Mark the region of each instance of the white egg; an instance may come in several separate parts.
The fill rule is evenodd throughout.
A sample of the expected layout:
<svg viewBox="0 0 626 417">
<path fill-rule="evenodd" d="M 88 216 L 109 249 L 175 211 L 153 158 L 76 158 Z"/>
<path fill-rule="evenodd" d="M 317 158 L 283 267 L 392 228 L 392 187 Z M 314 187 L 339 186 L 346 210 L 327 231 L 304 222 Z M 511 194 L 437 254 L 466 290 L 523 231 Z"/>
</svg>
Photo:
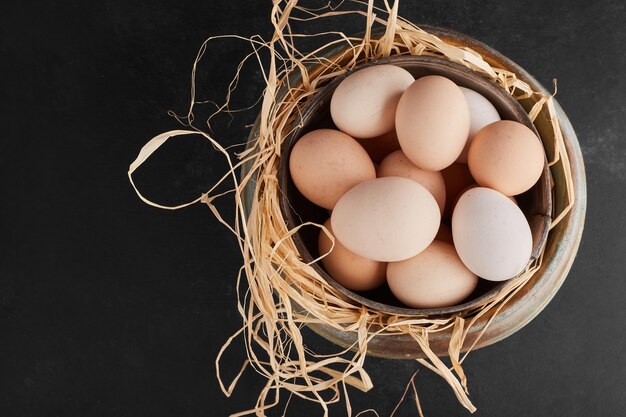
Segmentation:
<svg viewBox="0 0 626 417">
<path fill-rule="evenodd" d="M 460 87 L 467 101 L 470 112 L 470 129 L 466 144 L 463 150 L 456 161 L 462 163 L 467 163 L 467 159 L 469 146 L 475 134 L 483 127 L 494 122 L 501 120 L 501 118 L 498 112 L 491 102 L 486 98 L 473 90 L 464 87 Z"/>
<path fill-rule="evenodd" d="M 465 192 L 459 199 L 452 216 L 452 231 L 454 244 L 459 256 L 467 268 L 478 276 L 491 281 L 502 281 L 512 278 L 524 270 L 530 258 L 532 250 L 532 235 L 530 227 L 523 213 L 518 206 L 501 193 L 492 189 L 481 187 L 476 187 Z"/>
</svg>

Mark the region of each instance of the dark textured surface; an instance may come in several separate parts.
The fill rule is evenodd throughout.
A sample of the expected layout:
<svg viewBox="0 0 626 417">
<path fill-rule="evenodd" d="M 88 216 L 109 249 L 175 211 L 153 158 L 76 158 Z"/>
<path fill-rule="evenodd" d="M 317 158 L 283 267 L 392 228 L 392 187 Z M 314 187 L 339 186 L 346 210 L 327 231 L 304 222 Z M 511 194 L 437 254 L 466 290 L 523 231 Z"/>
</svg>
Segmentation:
<svg viewBox="0 0 626 417">
<path fill-rule="evenodd" d="M 235 239 L 201 206 L 171 213 L 144 206 L 130 189 L 124 172 L 146 139 L 177 126 L 165 110 L 187 111 L 190 66 L 203 39 L 214 34 L 269 34 L 269 3 L 244 1 L 164 2 L 106 0 L 99 2 L 14 2 L 0 13 L 1 136 L 0 161 L 2 253 L 0 263 L 0 416 L 222 416 L 252 406 L 263 381 L 252 372 L 246 373 L 230 400 L 218 390 L 213 362 L 221 343 L 240 325 L 235 306 L 234 278 L 240 262 Z M 562 289 L 539 317 L 506 341 L 471 354 L 465 367 L 478 416 L 552 416 L 621 415 L 626 407 L 625 311 L 623 303 L 626 243 L 626 171 L 624 54 L 626 13 L 622 2 L 404 1 L 399 12 L 413 21 L 445 26 L 469 34 L 505 53 L 548 86 L 553 77 L 559 78 L 559 99 L 577 131 L 586 160 L 589 201 L 586 230 L 577 260 Z M 162 153 L 136 175 L 147 195 L 165 202 L 176 202 L 205 190 L 226 168 L 205 142 L 188 138 L 166 145 Z M 356 411 L 375 406 L 382 415 L 389 415 L 417 364 L 370 358 L 367 363 L 376 387 L 368 394 L 354 393 L 351 404 Z M 219 41 L 211 46 L 201 72 L 200 97 L 221 101 L 235 64 L 249 51 L 247 43 Z M 437 377 L 422 369 L 415 380 L 427 416 L 468 416 L 457 403 L 450 389 Z M 238 103 L 249 104 L 262 90 L 262 77 L 251 65 L 239 91 Z M 241 142 L 255 114 L 242 114 L 219 135 L 228 145 Z M 229 377 L 239 368 L 242 351 L 233 350 L 224 360 L 223 371 Z M 289 415 L 321 415 L 320 409 L 293 399 Z M 332 347 L 307 331 L 307 345 L 325 352 Z M 408 400 L 396 415 L 417 415 Z M 355 18 L 346 31 L 361 29 L 361 21 Z M 333 415 L 345 415 L 342 406 L 332 406 Z"/>
</svg>

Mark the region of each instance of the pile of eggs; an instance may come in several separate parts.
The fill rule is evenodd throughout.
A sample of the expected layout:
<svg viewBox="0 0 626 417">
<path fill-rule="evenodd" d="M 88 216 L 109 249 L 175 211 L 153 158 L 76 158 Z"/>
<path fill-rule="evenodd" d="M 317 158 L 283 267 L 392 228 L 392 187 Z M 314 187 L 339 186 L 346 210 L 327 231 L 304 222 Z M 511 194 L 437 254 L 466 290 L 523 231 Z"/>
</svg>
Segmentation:
<svg viewBox="0 0 626 417">
<path fill-rule="evenodd" d="M 485 97 L 442 76 L 430 75 L 416 79 L 405 69 L 392 65 L 375 65 L 356 71 L 345 78 L 334 91 L 330 106 L 331 117 L 337 129 L 318 129 L 303 135 L 294 145 L 289 157 L 289 170 L 293 183 L 305 198 L 332 213 L 324 224 L 334 241 L 321 229 L 318 242 L 324 268 L 338 283 L 353 291 L 373 290 L 386 282 L 397 299 L 411 308 L 437 308 L 457 305 L 474 292 L 480 279 L 499 281 L 510 279 L 524 270 L 531 256 L 533 241 L 530 227 L 514 196 L 529 190 L 540 178 L 544 165 L 544 149 L 533 131 L 521 123 L 501 119 L 496 109 Z"/>
</svg>

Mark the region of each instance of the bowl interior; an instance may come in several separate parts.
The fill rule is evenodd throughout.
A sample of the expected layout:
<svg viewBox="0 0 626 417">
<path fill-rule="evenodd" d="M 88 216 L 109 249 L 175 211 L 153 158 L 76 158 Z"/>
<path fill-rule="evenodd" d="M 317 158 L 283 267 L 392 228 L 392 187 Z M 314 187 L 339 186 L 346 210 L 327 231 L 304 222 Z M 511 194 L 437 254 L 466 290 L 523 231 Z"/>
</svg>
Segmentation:
<svg viewBox="0 0 626 417">
<path fill-rule="evenodd" d="M 290 176 L 288 163 L 291 150 L 300 137 L 310 131 L 322 128 L 335 128 L 330 115 L 330 100 L 336 87 L 349 74 L 345 74 L 332 80 L 319 91 L 304 107 L 293 131 L 285 140 L 282 146 L 279 170 L 279 184 L 281 191 L 281 210 L 287 225 L 290 229 L 308 221 L 322 223 L 330 217 L 329 211 L 308 201 L 296 188 Z M 465 67 L 440 58 L 420 56 L 399 56 L 366 63 L 355 68 L 352 72 L 369 66 L 381 64 L 392 64 L 407 69 L 416 79 L 428 75 L 442 75 L 452 80 L 458 85 L 472 89 L 483 95 L 495 106 L 503 120 L 513 120 L 525 124 L 537 134 L 535 127 L 522 107 L 508 92 L 485 77 Z M 318 262 L 311 266 L 332 286 L 348 298 L 371 308 L 392 314 L 437 316 L 459 312 L 481 304 L 498 293 L 506 282 L 492 282 L 481 279 L 476 290 L 461 303 L 455 306 L 433 309 L 416 309 L 407 307 L 394 297 L 387 285 L 371 291 L 363 292 L 354 292 L 342 286 L 325 271 L 322 264 Z M 541 178 L 530 190 L 516 197 L 519 205 L 529 221 L 533 235 L 533 249 L 531 261 L 538 257 L 546 243 L 551 217 L 552 205 L 550 183 L 550 174 L 546 161 Z M 319 256 L 317 244 L 319 227 L 303 227 L 293 236 L 294 242 L 304 262 L 310 262 Z"/>
</svg>

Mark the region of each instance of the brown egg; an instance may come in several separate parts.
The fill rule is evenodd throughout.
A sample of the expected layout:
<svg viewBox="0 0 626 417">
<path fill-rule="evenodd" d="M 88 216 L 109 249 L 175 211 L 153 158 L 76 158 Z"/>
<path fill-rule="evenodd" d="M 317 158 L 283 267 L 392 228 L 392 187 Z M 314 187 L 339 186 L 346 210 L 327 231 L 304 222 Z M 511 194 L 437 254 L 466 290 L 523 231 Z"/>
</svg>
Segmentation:
<svg viewBox="0 0 626 417">
<path fill-rule="evenodd" d="M 475 182 L 466 164 L 454 163 L 442 171 L 442 174 L 446 188 L 446 205 L 443 217 L 447 219 L 451 217 L 453 204 L 463 190 Z"/>
<path fill-rule="evenodd" d="M 478 131 L 471 143 L 468 155 L 468 163 L 472 175 L 481 186 L 492 188 L 508 196 L 521 194 L 531 188 L 540 177 L 544 166 L 544 150 L 542 144 L 533 131 L 524 125 L 514 121 L 505 120 L 492 123 Z"/>
<path fill-rule="evenodd" d="M 387 264 L 362 257 L 350 251 L 341 244 L 338 239 L 335 239 L 335 244 L 331 252 L 332 241 L 322 229 L 319 236 L 318 244 L 320 255 L 329 253 L 321 260 L 326 270 L 333 279 L 346 288 L 356 291 L 367 291 L 378 287 L 384 283 Z M 323 224 L 332 233 L 330 219 Z"/>
<path fill-rule="evenodd" d="M 291 151 L 289 162 L 290 173 L 293 181 L 298 190 L 310 201 L 324 208 L 332 209 L 341 196 L 356 185 L 362 182 L 376 177 L 375 167 L 363 147 L 354 139 L 342 132 L 330 129 L 319 129 L 307 133 L 298 140 Z"/>
<path fill-rule="evenodd" d="M 392 65 L 375 65 L 355 72 L 346 77 L 335 90 L 331 99 L 330 110 L 333 121 L 340 130 L 354 137 L 365 138 L 371 138 L 385 134 L 393 129 L 397 104 L 403 92 L 414 80 L 413 76 L 405 69 Z"/>
<path fill-rule="evenodd" d="M 512 278 L 525 269 L 530 258 L 532 250 L 532 234 L 528 223 L 522 211 L 505 196 L 499 192 L 489 188 L 477 187 L 469 190 L 461 196 L 452 216 L 452 228 L 454 243 L 459 256 L 467 268 L 482 278 L 493 281 L 502 281 Z"/>
<path fill-rule="evenodd" d="M 435 235 L 435 240 L 453 244 L 453 238 L 451 229 L 446 225 L 447 224 L 441 223 L 438 231 L 436 237 Z"/>
<path fill-rule="evenodd" d="M 338 201 L 331 215 L 331 222 L 334 235 L 349 250 L 361 256 L 383 262 L 403 260 L 414 256 L 428 246 L 436 235 L 440 221 L 439 208 L 433 196 L 422 186 L 414 181 L 399 177 L 384 177 L 364 182 L 351 189 Z"/>
<path fill-rule="evenodd" d="M 365 149 L 372 160 L 376 163 L 380 163 L 386 156 L 395 151 L 400 149 L 400 145 L 398 141 L 395 129 L 387 133 L 374 138 L 363 139 L 357 138 L 357 140 Z"/>
<path fill-rule="evenodd" d="M 403 261 L 389 263 L 387 269 L 387 282 L 393 294 L 403 303 L 410 307 L 417 308 L 437 308 L 453 306 L 458 304 L 468 297 L 474 290 L 479 282 L 476 275 L 467 269 L 455 251 L 454 246 L 448 243 L 434 240 L 429 247 L 414 257 Z"/>
<path fill-rule="evenodd" d="M 468 137 L 470 126 L 470 115 L 468 105 L 463 93 L 455 83 L 444 77 L 433 75 L 420 78 L 408 87 L 400 99 L 396 113 L 396 130 L 401 147 L 406 156 L 416 165 L 423 169 L 434 171 L 440 171 L 453 163 L 461 153 Z"/>
<path fill-rule="evenodd" d="M 387 177 L 394 176 L 407 178 L 417 182 L 426 188 L 433 196 L 437 202 L 442 214 L 445 206 L 446 194 L 445 184 L 441 173 L 436 171 L 427 171 L 420 168 L 413 164 L 404 154 L 400 149 L 390 154 L 382 161 L 377 169 L 377 177 Z"/>
</svg>

